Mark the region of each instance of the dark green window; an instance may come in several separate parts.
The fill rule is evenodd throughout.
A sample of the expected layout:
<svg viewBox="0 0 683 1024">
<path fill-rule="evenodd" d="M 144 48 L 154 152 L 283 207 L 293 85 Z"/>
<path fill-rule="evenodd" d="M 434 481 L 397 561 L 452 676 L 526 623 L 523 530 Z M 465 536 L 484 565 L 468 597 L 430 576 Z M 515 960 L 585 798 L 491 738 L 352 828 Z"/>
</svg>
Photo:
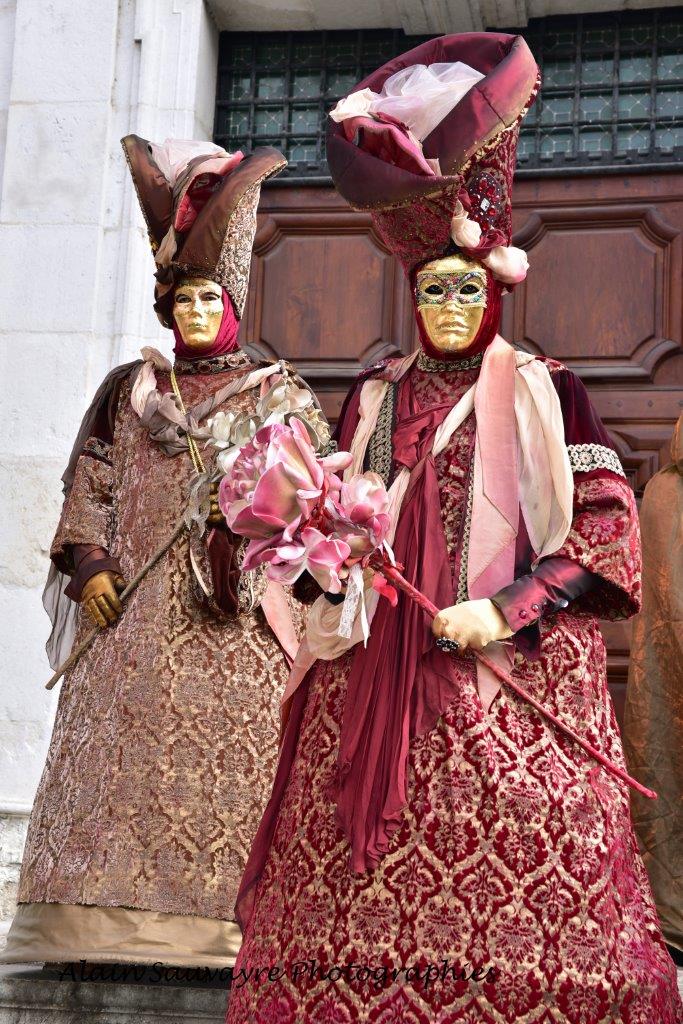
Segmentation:
<svg viewBox="0 0 683 1024">
<path fill-rule="evenodd" d="M 538 173 L 548 169 L 561 173 L 573 168 L 677 165 L 683 158 L 683 9 L 667 9 L 532 20 L 522 32 L 542 69 L 542 93 L 525 120 L 518 153 L 518 169 Z M 328 176 L 324 146 L 324 123 L 328 110 L 372 69 L 429 37 L 409 37 L 395 29 L 302 33 L 221 33 L 214 140 L 230 150 L 273 144 L 290 160 L 284 176 L 296 180 L 325 180 Z"/>
</svg>

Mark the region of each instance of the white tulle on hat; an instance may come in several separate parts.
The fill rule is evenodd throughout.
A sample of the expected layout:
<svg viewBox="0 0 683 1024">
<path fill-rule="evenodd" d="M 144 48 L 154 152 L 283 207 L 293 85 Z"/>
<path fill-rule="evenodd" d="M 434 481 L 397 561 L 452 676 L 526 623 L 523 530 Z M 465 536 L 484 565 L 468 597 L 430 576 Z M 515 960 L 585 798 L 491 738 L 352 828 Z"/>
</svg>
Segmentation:
<svg viewBox="0 0 683 1024">
<path fill-rule="evenodd" d="M 223 160 L 230 159 L 232 155 L 218 145 L 202 140 L 183 140 L 167 138 L 163 144 L 149 143 L 153 158 L 173 189 L 178 179 L 184 172 L 191 160 L 202 155 L 207 161 L 215 159 Z"/>
<path fill-rule="evenodd" d="M 470 89 L 485 76 L 465 63 L 459 61 L 454 63 L 420 64 L 400 70 L 386 80 L 380 94 L 368 89 L 360 90 L 341 100 L 330 113 L 330 117 L 338 122 L 357 116 L 370 116 L 380 113 L 388 115 L 402 122 L 419 142 L 423 141 L 450 112 Z"/>
</svg>

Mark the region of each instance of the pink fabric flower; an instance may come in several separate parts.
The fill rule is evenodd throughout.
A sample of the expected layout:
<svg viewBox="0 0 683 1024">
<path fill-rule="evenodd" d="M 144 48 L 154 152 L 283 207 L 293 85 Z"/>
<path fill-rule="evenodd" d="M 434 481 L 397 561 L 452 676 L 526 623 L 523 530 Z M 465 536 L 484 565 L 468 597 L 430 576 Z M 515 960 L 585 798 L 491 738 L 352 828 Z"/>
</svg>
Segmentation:
<svg viewBox="0 0 683 1024">
<path fill-rule="evenodd" d="M 372 588 L 382 596 L 388 599 L 391 606 L 396 608 L 398 601 L 398 592 L 386 579 L 381 573 L 377 572 L 373 575 L 372 584 Z"/>
<path fill-rule="evenodd" d="M 389 499 L 384 482 L 378 473 L 371 472 L 356 475 L 342 485 L 340 495 L 340 505 L 345 515 L 351 522 L 363 524 L 374 517 L 386 512 L 389 506 Z"/>
<path fill-rule="evenodd" d="M 458 247 L 466 249 L 475 249 L 480 245 L 482 230 L 478 222 L 470 219 L 461 201 L 457 199 L 454 214 L 451 221 L 450 231 L 452 239 Z"/>
<path fill-rule="evenodd" d="M 292 419 L 289 425 L 275 424 L 260 429 L 249 444 L 240 449 L 219 488 L 219 503 L 229 526 L 235 533 L 254 539 L 264 539 L 281 534 L 284 540 L 291 541 L 298 526 L 306 523 L 316 508 L 322 505 L 328 492 L 336 494 L 342 485 L 334 473 L 349 464 L 352 455 L 344 452 L 322 458 L 316 456 L 305 426 L 297 419 Z"/>
<path fill-rule="evenodd" d="M 368 472 L 355 476 L 342 484 L 337 506 L 339 517 L 335 524 L 335 533 L 350 546 L 352 558 L 357 559 L 370 554 L 380 546 L 389 532 L 391 521 L 387 511 L 389 507 L 389 498 L 382 478 L 377 473 Z"/>
<path fill-rule="evenodd" d="M 262 549 L 259 556 L 263 561 L 263 554 L 267 554 L 269 563 L 266 570 L 268 577 L 282 584 L 293 584 L 304 571 L 308 571 L 316 580 L 325 592 L 340 593 L 342 582 L 339 574 L 350 554 L 350 546 L 335 537 L 328 537 L 319 530 L 312 527 L 305 527 L 293 542 L 289 543 L 285 541 L 267 550 Z M 246 569 L 250 546 L 249 546 L 244 564 Z"/>
<path fill-rule="evenodd" d="M 518 247 L 510 246 L 496 246 L 487 256 L 482 258 L 482 262 L 491 270 L 494 278 L 504 284 L 518 284 L 526 278 L 529 265 L 526 252 Z"/>
</svg>

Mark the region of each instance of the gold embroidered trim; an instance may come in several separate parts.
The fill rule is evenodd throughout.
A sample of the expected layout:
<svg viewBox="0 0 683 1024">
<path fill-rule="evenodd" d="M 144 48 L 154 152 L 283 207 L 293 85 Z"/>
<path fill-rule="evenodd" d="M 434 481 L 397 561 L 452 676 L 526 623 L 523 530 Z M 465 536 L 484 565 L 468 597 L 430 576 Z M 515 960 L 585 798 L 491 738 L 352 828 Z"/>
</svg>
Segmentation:
<svg viewBox="0 0 683 1024">
<path fill-rule="evenodd" d="M 488 142 L 484 142 L 482 146 L 472 154 L 472 156 L 455 173 L 465 176 L 472 166 L 497 147 L 500 143 L 505 133 L 518 129 L 540 89 L 541 83 L 541 78 L 539 74 L 526 102 L 524 106 L 512 124 L 506 126 L 495 134 Z"/>
<path fill-rule="evenodd" d="M 467 358 L 459 360 L 441 360 L 428 356 L 424 351 L 420 351 L 416 363 L 418 369 L 430 372 L 441 372 L 462 371 L 467 370 L 481 366 L 484 354 L 483 352 Z"/>
<path fill-rule="evenodd" d="M 213 275 L 214 279 L 226 289 L 232 298 L 237 316 L 241 318 L 245 307 L 250 273 L 252 252 L 257 226 L 257 211 L 262 183 L 286 165 L 287 161 L 283 159 L 274 166 L 266 169 L 245 191 L 237 203 L 230 217 Z"/>
<path fill-rule="evenodd" d="M 472 516 L 473 500 L 474 474 L 472 470 L 470 477 L 467 494 L 463 528 L 461 557 L 456 595 L 456 604 L 469 600 L 467 578 L 469 548 Z"/>
<path fill-rule="evenodd" d="M 367 461 L 368 469 L 379 474 L 388 488 L 390 482 L 393 458 L 392 441 L 392 431 L 396 394 L 396 385 L 390 385 L 386 392 L 379 411 L 375 428 L 368 444 Z"/>
<path fill-rule="evenodd" d="M 201 358 L 194 360 L 176 359 L 174 365 L 175 373 L 188 374 L 210 374 L 243 367 L 249 365 L 251 361 L 243 351 L 237 351 L 213 357 Z"/>
</svg>

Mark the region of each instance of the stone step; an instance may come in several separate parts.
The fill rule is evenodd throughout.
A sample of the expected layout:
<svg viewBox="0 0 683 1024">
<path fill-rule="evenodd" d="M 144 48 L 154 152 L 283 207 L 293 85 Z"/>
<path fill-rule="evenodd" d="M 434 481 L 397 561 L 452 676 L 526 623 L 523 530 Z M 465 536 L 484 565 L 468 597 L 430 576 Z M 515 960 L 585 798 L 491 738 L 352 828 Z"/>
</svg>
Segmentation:
<svg viewBox="0 0 683 1024">
<path fill-rule="evenodd" d="M 129 1024 L 163 1024 L 167 1021 L 173 1024 L 224 1024 L 228 995 L 226 982 L 217 978 L 209 982 L 186 983 L 160 977 L 153 967 L 137 982 L 132 974 L 129 981 L 72 980 L 73 974 L 68 971 L 48 970 L 35 966 L 8 966 L 0 966 L 0 1024 Z M 106 969 L 107 965 L 88 965 L 87 970 L 94 972 L 97 967 Z M 170 972 L 183 969 L 166 968 Z"/>
</svg>

